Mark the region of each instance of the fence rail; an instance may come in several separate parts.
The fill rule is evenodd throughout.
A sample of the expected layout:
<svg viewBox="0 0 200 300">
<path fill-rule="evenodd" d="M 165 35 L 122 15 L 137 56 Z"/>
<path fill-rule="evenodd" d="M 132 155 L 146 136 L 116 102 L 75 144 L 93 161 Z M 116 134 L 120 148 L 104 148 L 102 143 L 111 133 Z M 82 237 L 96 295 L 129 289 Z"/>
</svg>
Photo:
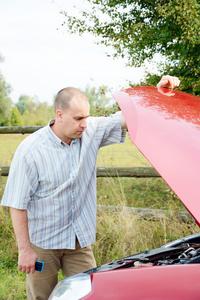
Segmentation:
<svg viewBox="0 0 200 300">
<path fill-rule="evenodd" d="M 195 219 L 192 217 L 188 211 L 177 211 L 173 210 L 167 211 L 169 210 L 155 209 L 146 208 L 134 207 L 129 207 L 113 206 L 101 205 L 97 205 L 97 208 L 99 212 L 108 213 L 118 213 L 123 211 L 128 214 L 131 214 L 143 219 L 151 221 L 161 221 L 165 219 L 173 220 L 177 220 L 178 222 L 189 223 L 195 223 Z"/>
<path fill-rule="evenodd" d="M 134 177 L 139 178 L 156 177 L 160 177 L 160 176 L 156 171 L 154 168 L 150 167 L 97 167 L 97 177 Z M 0 166 L 0 176 L 8 176 L 9 172 L 9 166 Z"/>
<path fill-rule="evenodd" d="M 32 133 L 45 126 L 7 126 L 5 127 L 0 127 L 0 134 L 13 134 L 20 133 L 18 134 Z"/>
</svg>

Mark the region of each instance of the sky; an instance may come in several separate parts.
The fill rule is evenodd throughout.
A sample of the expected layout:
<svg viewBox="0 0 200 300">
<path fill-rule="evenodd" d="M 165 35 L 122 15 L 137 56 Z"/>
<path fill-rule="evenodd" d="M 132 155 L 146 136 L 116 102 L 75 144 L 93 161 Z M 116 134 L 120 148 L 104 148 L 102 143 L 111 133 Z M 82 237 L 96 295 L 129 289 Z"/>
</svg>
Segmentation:
<svg viewBox="0 0 200 300">
<path fill-rule="evenodd" d="M 84 89 L 86 85 L 98 87 L 102 85 L 108 86 L 111 93 L 128 87 L 128 81 L 136 83 L 144 76 L 144 68 L 136 68 L 126 67 L 126 61 L 122 59 L 114 59 L 105 53 L 111 51 L 104 46 L 95 44 L 95 37 L 87 34 L 81 37 L 77 35 L 70 35 L 62 25 L 64 17 L 60 12 L 62 10 L 73 11 L 73 3 L 78 3 L 78 7 L 84 6 L 84 0 L 0 0 L 0 55 L 4 57 L 4 62 L 0 64 L 0 71 L 3 75 L 7 83 L 11 84 L 12 90 L 10 97 L 15 104 L 21 95 L 37 96 L 40 102 L 46 101 L 52 105 L 55 94 L 61 89 L 68 86 Z"/>
</svg>

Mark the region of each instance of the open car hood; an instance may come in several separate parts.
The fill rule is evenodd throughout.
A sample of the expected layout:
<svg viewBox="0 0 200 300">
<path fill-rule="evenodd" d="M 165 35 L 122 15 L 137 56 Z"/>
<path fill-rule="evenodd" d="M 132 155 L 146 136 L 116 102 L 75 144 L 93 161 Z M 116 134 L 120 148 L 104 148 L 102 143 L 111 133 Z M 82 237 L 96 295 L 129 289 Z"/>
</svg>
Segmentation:
<svg viewBox="0 0 200 300">
<path fill-rule="evenodd" d="M 152 165 L 181 200 L 190 213 L 195 219 L 197 224 L 200 225 L 200 97 L 181 92 L 164 89 L 158 89 L 155 87 L 134 87 L 114 93 L 113 96 L 118 103 L 126 120 L 129 133 L 131 140 Z"/>
</svg>

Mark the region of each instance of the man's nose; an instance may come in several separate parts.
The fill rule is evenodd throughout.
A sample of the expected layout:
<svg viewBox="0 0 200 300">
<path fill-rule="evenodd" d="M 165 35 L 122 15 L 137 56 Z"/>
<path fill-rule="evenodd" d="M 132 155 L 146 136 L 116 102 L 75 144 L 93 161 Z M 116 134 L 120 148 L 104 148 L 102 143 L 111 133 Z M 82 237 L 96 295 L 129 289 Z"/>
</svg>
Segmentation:
<svg viewBox="0 0 200 300">
<path fill-rule="evenodd" d="M 81 124 L 79 125 L 83 128 L 86 128 L 87 126 L 87 120 L 82 120 Z"/>
</svg>

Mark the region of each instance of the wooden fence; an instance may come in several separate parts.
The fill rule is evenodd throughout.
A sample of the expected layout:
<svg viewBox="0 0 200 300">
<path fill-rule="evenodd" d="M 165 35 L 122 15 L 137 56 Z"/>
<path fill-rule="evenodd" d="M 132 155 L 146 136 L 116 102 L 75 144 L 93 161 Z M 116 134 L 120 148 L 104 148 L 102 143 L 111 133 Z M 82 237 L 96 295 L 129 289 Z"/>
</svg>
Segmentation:
<svg viewBox="0 0 200 300">
<path fill-rule="evenodd" d="M 134 178 L 161 177 L 154 168 L 150 167 L 97 167 L 97 177 L 130 177 Z M 137 215 L 142 218 L 154 220 L 159 220 L 166 217 L 171 218 L 176 218 L 180 221 L 185 222 L 194 222 L 194 220 L 191 216 L 187 211 L 170 211 L 170 212 L 162 210 L 156 209 L 137 208 L 127 207 L 127 211 Z M 29 134 L 34 132 L 43 127 L 44 126 L 17 126 L 15 127 L 0 127 L 0 134 Z M 121 207 L 105 206 L 98 205 L 98 210 L 110 211 L 114 211 L 121 210 Z M 0 166 L 0 176 L 8 176 L 9 172 L 9 166 Z"/>
<path fill-rule="evenodd" d="M 154 168 L 150 167 L 104 167 L 98 167 L 97 170 L 97 177 L 138 177 L 136 178 L 142 177 L 146 178 L 147 177 L 160 177 L 160 176 L 156 171 Z M 0 127 L 0 134 L 29 134 L 34 132 L 43 127 L 44 126 L 16 126 L 12 127 L 8 126 L 6 127 Z M 9 172 L 9 166 L 0 166 L 0 175 L 3 176 L 8 176 Z"/>
<path fill-rule="evenodd" d="M 160 175 L 156 172 L 154 168 L 150 167 L 104 167 L 97 167 L 97 177 L 134 177 L 139 178 L 144 177 L 142 178 L 153 177 L 160 177 Z M 9 172 L 9 166 L 0 166 L 0 175 L 3 176 L 8 176 Z"/>
</svg>

